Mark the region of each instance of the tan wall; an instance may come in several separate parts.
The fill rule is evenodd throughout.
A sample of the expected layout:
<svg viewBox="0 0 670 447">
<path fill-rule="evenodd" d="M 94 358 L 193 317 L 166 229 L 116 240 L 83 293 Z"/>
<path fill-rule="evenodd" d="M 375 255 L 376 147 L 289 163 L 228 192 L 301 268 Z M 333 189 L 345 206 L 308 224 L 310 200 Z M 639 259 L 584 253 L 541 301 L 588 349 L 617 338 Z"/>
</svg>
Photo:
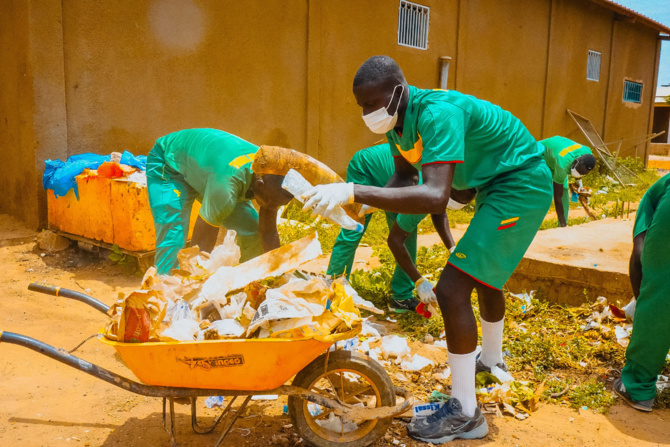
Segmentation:
<svg viewBox="0 0 670 447">
<path fill-rule="evenodd" d="M 543 139 L 559 134 L 584 144 L 589 143 L 565 109 L 569 109 L 589 119 L 597 131 L 602 135 L 609 74 L 612 23 L 613 13 L 593 5 L 589 6 L 580 0 L 556 0 L 553 5 L 547 76 L 547 89 L 544 116 Z M 601 53 L 601 67 L 599 81 L 586 80 L 588 53 L 589 49 Z"/>
<path fill-rule="evenodd" d="M 211 127 L 223 129 L 258 144 L 274 144 L 304 148 L 306 56 L 306 2 L 291 2 L 290 7 L 283 3 L 260 0 L 233 2 L 181 0 L 119 1 L 78 0 L 64 3 L 63 22 L 67 101 L 69 154 L 93 151 L 103 153 L 125 149 L 146 155 L 157 138 L 169 132 L 192 127 Z"/>
<path fill-rule="evenodd" d="M 461 1 L 461 16 L 457 68 L 457 90 L 492 102 L 511 112 L 521 120 L 536 138 L 541 138 L 542 102 L 544 91 L 550 2 L 533 0 L 499 0 L 495 1 Z"/>
<path fill-rule="evenodd" d="M 419 0 L 430 9 L 429 47 L 426 51 L 397 45 L 398 0 L 295 0 L 290 2 L 255 0 L 240 2 L 209 0 L 149 0 L 130 2 L 122 0 L 0 0 L 0 49 L 3 61 L 0 71 L 0 138 L 9 168 L 0 175 L 0 187 L 7 192 L 0 200 L 0 212 L 8 212 L 35 225 L 44 223 L 45 209 L 41 178 L 44 160 L 84 152 L 107 153 L 124 149 L 146 155 L 157 138 L 169 132 L 190 127 L 212 127 L 224 129 L 258 144 L 277 144 L 308 152 L 343 174 L 353 152 L 381 140 L 365 127 L 350 88 L 358 65 L 374 54 L 388 54 L 399 62 L 410 84 L 423 88 L 439 88 L 441 55 L 451 57 L 448 87 L 494 102 L 518 116 L 537 139 L 559 134 L 586 142 L 564 111 L 568 107 L 589 118 L 606 141 L 648 133 L 657 33 L 634 23 L 614 22 L 613 12 L 584 0 Z M 621 103 L 624 76 L 645 82 L 644 103 L 635 109 Z M 587 49 L 602 52 L 601 82 L 586 81 Z M 614 59 L 609 58 L 612 41 Z"/>
<path fill-rule="evenodd" d="M 651 109 L 653 108 L 655 75 L 654 68 L 649 61 L 653 61 L 657 52 L 658 41 L 656 33 L 637 24 L 617 20 L 614 24 L 614 30 L 611 71 L 607 104 L 607 112 L 603 137 L 605 143 L 633 137 L 644 136 L 650 132 Z M 643 83 L 642 100 L 641 104 L 623 102 L 624 79 Z M 648 144 L 642 144 L 636 147 L 625 148 L 626 142 L 624 142 L 620 156 L 637 156 L 646 158 L 645 149 Z"/>
<path fill-rule="evenodd" d="M 66 156 L 67 144 L 65 130 L 66 121 L 64 97 L 61 16 L 60 0 L 1 0 L 0 5 L 0 53 L 2 60 L 0 67 L 0 143 L 3 159 L 3 173 L 0 177 L 0 190 L 2 194 L 0 201 L 0 211 L 17 217 L 35 228 L 46 223 L 46 196 L 42 187 L 41 178 L 45 159 Z"/>
<path fill-rule="evenodd" d="M 344 173 L 349 160 L 355 151 L 379 142 L 384 137 L 371 133 L 361 119 L 361 112 L 352 93 L 353 78 L 359 66 L 369 57 L 378 54 L 383 54 L 393 57 L 402 68 L 409 83 L 422 88 L 439 88 L 439 56 L 455 57 L 458 2 L 454 0 L 441 0 L 421 1 L 422 5 L 430 6 L 430 20 L 429 49 L 423 50 L 397 45 L 398 9 L 398 0 L 386 0 L 367 3 L 364 8 L 358 0 L 333 1 L 313 2 L 316 10 L 310 11 L 319 26 L 314 35 L 310 32 L 310 39 L 318 39 L 314 43 L 319 49 L 315 58 L 318 62 L 318 83 L 314 88 L 319 90 L 310 94 L 318 95 L 318 101 L 310 102 L 310 112 L 318 113 L 318 139 L 311 140 L 308 153 L 317 157 L 340 173 Z M 453 64 L 449 78 L 449 86 L 453 87 Z"/>
</svg>

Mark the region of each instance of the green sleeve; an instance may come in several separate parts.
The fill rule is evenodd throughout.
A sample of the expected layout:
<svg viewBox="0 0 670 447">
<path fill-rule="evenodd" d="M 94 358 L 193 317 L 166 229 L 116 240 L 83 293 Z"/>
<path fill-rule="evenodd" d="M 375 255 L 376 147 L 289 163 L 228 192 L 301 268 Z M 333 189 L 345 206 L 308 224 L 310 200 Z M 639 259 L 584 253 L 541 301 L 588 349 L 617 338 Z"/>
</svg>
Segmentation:
<svg viewBox="0 0 670 447">
<path fill-rule="evenodd" d="M 394 157 L 398 156 L 402 156 L 398 148 L 395 143 L 391 140 L 389 138 L 388 143 L 391 151 L 391 155 Z"/>
<path fill-rule="evenodd" d="M 233 211 L 237 202 L 237 189 L 234 184 L 226 179 L 217 178 L 218 176 L 211 175 L 207 181 L 199 214 L 208 224 L 215 226 L 221 226 L 223 222 Z"/>
<path fill-rule="evenodd" d="M 666 183 L 663 179 L 658 181 L 647 190 L 640 203 L 636 214 L 633 235 L 634 237 L 647 230 L 652 222 L 654 213 L 658 203 L 659 198 L 665 190 Z"/>
<path fill-rule="evenodd" d="M 401 229 L 407 233 L 411 233 L 416 230 L 419 224 L 427 215 L 425 214 L 412 214 L 408 215 L 402 214 L 398 216 L 396 222 Z"/>
<path fill-rule="evenodd" d="M 419 119 L 418 132 L 423 144 L 422 165 L 443 162 L 447 163 L 464 162 L 465 138 L 467 119 L 465 112 L 457 107 L 449 105 L 441 108 L 428 108 L 423 111 Z"/>
</svg>

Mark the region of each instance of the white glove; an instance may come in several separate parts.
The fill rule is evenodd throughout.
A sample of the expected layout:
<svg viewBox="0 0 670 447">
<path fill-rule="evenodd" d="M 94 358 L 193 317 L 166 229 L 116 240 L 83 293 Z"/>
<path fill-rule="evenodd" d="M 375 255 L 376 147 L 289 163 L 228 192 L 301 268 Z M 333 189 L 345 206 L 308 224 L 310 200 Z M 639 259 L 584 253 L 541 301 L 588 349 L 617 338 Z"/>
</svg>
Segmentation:
<svg viewBox="0 0 670 447">
<path fill-rule="evenodd" d="M 377 210 L 377 208 L 367 205 L 363 204 L 365 205 L 362 205 L 360 210 L 358 214 L 358 217 L 362 217 L 368 214 L 372 213 Z"/>
<path fill-rule="evenodd" d="M 422 277 L 416 281 L 415 286 L 420 301 L 426 304 L 430 304 L 437 303 L 436 295 L 433 290 L 433 286 L 426 278 Z"/>
<path fill-rule="evenodd" d="M 303 211 L 312 210 L 312 215 L 317 214 L 323 216 L 327 215 L 337 206 L 343 206 L 354 202 L 354 183 L 330 183 L 332 184 L 317 185 L 300 196 L 305 200 Z"/>
</svg>

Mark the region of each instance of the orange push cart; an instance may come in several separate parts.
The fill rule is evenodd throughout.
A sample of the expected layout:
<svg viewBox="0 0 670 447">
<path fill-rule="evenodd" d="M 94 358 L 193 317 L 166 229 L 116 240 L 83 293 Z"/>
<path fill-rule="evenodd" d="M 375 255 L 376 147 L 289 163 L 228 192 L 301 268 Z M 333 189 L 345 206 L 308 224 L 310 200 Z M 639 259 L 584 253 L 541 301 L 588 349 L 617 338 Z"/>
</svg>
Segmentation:
<svg viewBox="0 0 670 447">
<path fill-rule="evenodd" d="M 199 434 L 210 433 L 223 421 L 221 434 L 215 446 L 220 445 L 254 394 L 288 395 L 288 413 L 299 435 L 311 445 L 319 447 L 360 447 L 370 445 L 385 434 L 394 416 L 410 409 L 414 403 L 410 392 L 393 386 L 391 379 L 379 363 L 361 353 L 330 349 L 333 345 L 356 336 L 361 326 L 344 333 L 301 339 L 253 339 L 213 340 L 186 342 L 122 343 L 108 340 L 101 333 L 98 338 L 104 343 L 115 348 L 129 368 L 142 382 L 135 382 L 42 342 L 20 334 L 0 331 L 0 341 L 26 347 L 135 394 L 163 398 L 163 423 L 170 436 L 172 445 L 176 447 L 174 407 L 175 399 L 190 399 L 192 429 Z M 231 400 L 210 426 L 204 427 L 198 421 L 196 399 L 206 396 L 232 396 Z M 106 314 L 109 306 L 87 295 L 71 290 L 32 282 L 30 290 L 81 301 Z M 334 416 L 341 419 L 335 426 L 326 422 Z M 242 404 L 233 409 L 233 404 L 239 396 Z M 396 396 L 401 396 L 402 402 L 396 403 Z M 292 378 L 291 385 L 285 385 Z"/>
</svg>

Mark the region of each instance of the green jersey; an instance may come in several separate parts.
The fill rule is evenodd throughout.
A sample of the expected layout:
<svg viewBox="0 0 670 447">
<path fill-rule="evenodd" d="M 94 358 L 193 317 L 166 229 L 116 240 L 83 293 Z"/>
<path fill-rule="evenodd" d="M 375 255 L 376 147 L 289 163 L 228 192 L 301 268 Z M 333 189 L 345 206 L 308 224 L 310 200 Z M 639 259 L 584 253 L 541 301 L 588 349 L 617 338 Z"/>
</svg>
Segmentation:
<svg viewBox="0 0 670 447">
<path fill-rule="evenodd" d="M 559 136 L 555 136 L 539 142 L 545 147 L 544 154 L 544 158 L 552 173 L 552 178 L 553 182 L 563 185 L 570 174 L 572 165 L 575 160 L 583 155 L 592 154 L 591 149 L 586 146 L 582 145 L 564 137 Z"/>
<path fill-rule="evenodd" d="M 498 106 L 477 98 L 454 91 L 419 89 L 409 85 L 409 101 L 405 115 L 402 134 L 392 130 L 386 134 L 393 156 L 401 156 L 420 171 L 422 165 L 437 163 L 457 163 L 454 174 L 453 187 L 460 190 L 485 187 L 501 174 L 515 170 L 541 159 L 544 149 L 532 136 L 520 120 Z"/>
<path fill-rule="evenodd" d="M 246 194 L 252 180 L 251 164 L 259 147 L 233 135 L 216 129 L 187 129 L 166 135 L 157 140 L 156 144 L 162 151 L 164 160 L 167 166 L 182 175 L 185 181 L 189 185 L 199 194 L 201 203 L 200 216 L 211 225 L 220 226 L 233 211 L 237 203 L 248 200 Z"/>
<path fill-rule="evenodd" d="M 658 180 L 647 190 L 639 204 L 635 220 L 633 236 L 635 237 L 641 233 L 648 230 L 652 222 L 656 209 L 661 198 L 670 188 L 670 174 L 666 174 L 665 176 Z"/>
</svg>

